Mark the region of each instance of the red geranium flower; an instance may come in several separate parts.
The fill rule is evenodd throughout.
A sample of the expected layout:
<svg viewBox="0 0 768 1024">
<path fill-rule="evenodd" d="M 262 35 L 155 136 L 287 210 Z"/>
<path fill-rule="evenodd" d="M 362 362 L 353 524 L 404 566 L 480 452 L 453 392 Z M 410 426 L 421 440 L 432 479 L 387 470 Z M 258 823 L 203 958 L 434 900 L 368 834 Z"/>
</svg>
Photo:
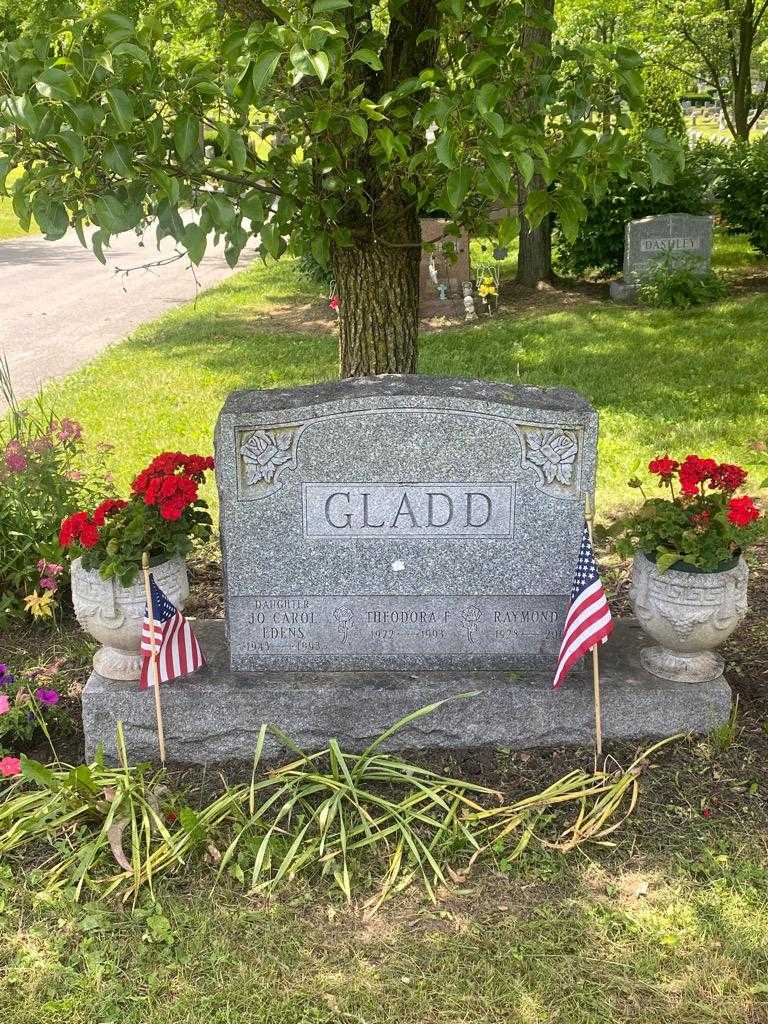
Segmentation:
<svg viewBox="0 0 768 1024">
<path fill-rule="evenodd" d="M 739 527 L 745 527 L 760 517 L 760 512 L 754 503 L 753 499 L 748 496 L 737 497 L 731 498 L 728 503 L 727 519 L 733 524 Z"/>
<path fill-rule="evenodd" d="M 94 524 L 99 527 L 103 526 L 107 518 L 116 512 L 126 508 L 128 504 L 126 501 L 118 499 L 106 499 L 95 509 L 91 517 Z"/>
<path fill-rule="evenodd" d="M 88 523 L 88 512 L 80 511 L 66 518 L 61 522 L 59 534 L 59 538 L 60 544 L 64 547 L 68 546 L 78 539 L 82 526 Z"/>
<path fill-rule="evenodd" d="M 665 454 L 665 456 L 656 458 L 649 463 L 649 471 L 660 476 L 665 480 L 669 480 L 679 467 L 679 463 Z"/>
<path fill-rule="evenodd" d="M 679 476 L 682 492 L 687 495 L 691 496 L 699 493 L 699 485 L 712 477 L 718 468 L 718 464 L 712 459 L 702 459 L 695 455 L 688 455 L 679 469 Z"/>
<path fill-rule="evenodd" d="M 732 492 L 737 490 L 745 481 L 747 477 L 747 472 L 742 468 L 736 465 L 724 463 L 718 466 L 711 479 L 709 485 L 711 489 L 720 489 L 727 492 Z"/>
</svg>

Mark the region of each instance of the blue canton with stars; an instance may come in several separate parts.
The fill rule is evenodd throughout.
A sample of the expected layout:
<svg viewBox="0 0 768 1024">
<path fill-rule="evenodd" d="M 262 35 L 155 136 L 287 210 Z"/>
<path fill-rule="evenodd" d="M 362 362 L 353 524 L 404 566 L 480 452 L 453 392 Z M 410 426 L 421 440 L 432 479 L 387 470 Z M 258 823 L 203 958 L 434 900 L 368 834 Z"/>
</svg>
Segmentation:
<svg viewBox="0 0 768 1024">
<path fill-rule="evenodd" d="M 590 540 L 588 527 L 585 523 L 583 532 L 571 595 L 571 603 L 573 604 L 582 592 L 600 579 Z"/>
<path fill-rule="evenodd" d="M 171 619 L 176 613 L 177 609 L 157 584 L 153 575 L 150 575 L 150 588 L 152 603 L 153 617 L 156 622 L 164 623 Z"/>
</svg>

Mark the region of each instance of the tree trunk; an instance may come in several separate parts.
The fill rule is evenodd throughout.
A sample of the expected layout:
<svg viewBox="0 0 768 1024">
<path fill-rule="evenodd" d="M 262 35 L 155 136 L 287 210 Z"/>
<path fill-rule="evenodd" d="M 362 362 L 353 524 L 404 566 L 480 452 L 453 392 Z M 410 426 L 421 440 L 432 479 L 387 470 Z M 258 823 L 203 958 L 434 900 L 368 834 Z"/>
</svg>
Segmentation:
<svg viewBox="0 0 768 1024">
<path fill-rule="evenodd" d="M 527 188 L 518 178 L 518 208 L 520 215 L 519 248 L 516 281 L 523 285 L 534 287 L 543 281 L 552 281 L 551 233 L 551 217 L 545 217 L 536 229 L 531 229 L 524 215 L 524 210 L 529 192 L 546 188 L 546 184 L 539 175 L 535 175 Z M 552 44 L 552 34 L 545 26 L 525 24 L 521 30 L 520 47 L 523 53 L 530 52 L 526 89 L 533 89 L 535 80 L 550 59 Z M 529 17 L 539 10 L 552 14 L 555 0 L 527 0 L 526 13 Z M 524 95 L 523 102 L 533 113 L 536 103 Z"/>
<path fill-rule="evenodd" d="M 531 229 L 525 218 L 521 218 L 517 274 L 516 281 L 523 285 L 535 288 L 541 281 L 553 281 L 551 243 L 551 217 L 546 215 L 536 229 Z M 527 189 L 520 181 L 518 188 L 518 200 L 521 209 L 524 207 L 529 191 L 545 189 L 546 185 L 541 176 L 535 175 Z"/>
<path fill-rule="evenodd" d="M 381 241 L 367 242 L 350 247 L 337 247 L 333 254 L 333 268 L 340 307 L 340 373 L 342 377 L 366 376 L 384 373 L 414 373 L 417 364 L 419 309 L 419 270 L 421 253 L 418 217 L 413 216 L 409 231 L 403 232 L 401 242 L 389 245 Z"/>
</svg>

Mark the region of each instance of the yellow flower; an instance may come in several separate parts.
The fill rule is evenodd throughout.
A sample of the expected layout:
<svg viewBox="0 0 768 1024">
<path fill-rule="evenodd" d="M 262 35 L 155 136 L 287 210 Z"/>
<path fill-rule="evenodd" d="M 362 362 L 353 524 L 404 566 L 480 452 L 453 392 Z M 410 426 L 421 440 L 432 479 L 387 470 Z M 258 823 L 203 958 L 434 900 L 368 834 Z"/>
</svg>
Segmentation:
<svg viewBox="0 0 768 1024">
<path fill-rule="evenodd" d="M 496 295 L 497 293 L 495 287 L 491 284 L 484 283 L 479 286 L 478 290 L 479 294 L 483 297 L 490 295 Z"/>
<path fill-rule="evenodd" d="M 36 590 L 32 595 L 28 595 L 24 600 L 26 610 L 35 618 L 44 618 L 53 617 L 53 604 L 54 598 L 52 592 L 47 591 L 40 595 Z"/>
</svg>

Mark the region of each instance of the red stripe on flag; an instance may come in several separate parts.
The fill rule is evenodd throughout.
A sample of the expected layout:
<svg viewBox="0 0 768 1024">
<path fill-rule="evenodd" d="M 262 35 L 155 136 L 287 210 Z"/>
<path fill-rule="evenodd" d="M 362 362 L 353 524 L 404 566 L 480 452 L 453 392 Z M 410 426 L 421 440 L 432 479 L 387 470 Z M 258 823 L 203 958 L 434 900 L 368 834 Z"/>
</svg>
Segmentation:
<svg viewBox="0 0 768 1024">
<path fill-rule="evenodd" d="M 571 640 L 569 647 L 560 653 L 558 667 L 553 686 L 557 688 L 573 665 L 580 657 L 599 643 L 604 642 L 613 630 L 613 624 L 609 607 L 606 603 L 592 614 L 582 630 L 580 629 L 575 640 Z"/>
</svg>

